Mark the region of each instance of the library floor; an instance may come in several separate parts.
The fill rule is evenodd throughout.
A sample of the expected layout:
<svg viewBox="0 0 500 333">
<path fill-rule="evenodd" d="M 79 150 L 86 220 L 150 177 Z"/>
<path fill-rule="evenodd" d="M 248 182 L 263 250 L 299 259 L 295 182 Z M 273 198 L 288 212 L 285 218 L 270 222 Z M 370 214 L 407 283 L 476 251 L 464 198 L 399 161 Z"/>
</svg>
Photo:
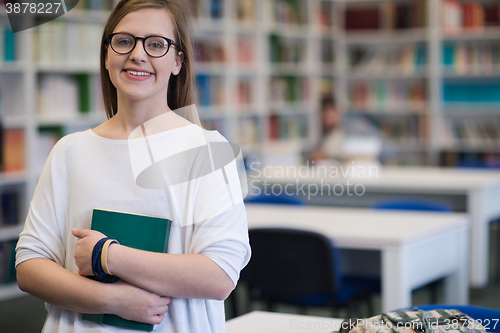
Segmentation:
<svg viewBox="0 0 500 333">
<path fill-rule="evenodd" d="M 46 315 L 46 311 L 43 302 L 29 295 L 14 299 L 0 302 L 0 333 L 36 333 L 40 332 Z M 486 288 L 479 290 L 471 290 L 470 295 L 470 304 L 489 308 L 500 309 L 500 277 L 498 271 L 500 271 L 500 241 L 500 231 L 497 227 L 492 229 L 490 241 L 490 265 L 491 271 L 489 284 Z M 424 289 L 413 292 L 412 299 L 413 305 L 425 304 L 429 304 L 429 297 L 428 290 Z M 321 316 L 332 316 L 328 311 L 313 308 L 308 310 L 307 314 Z M 284 312 L 297 313 L 296 308 L 283 306 L 278 308 L 278 311 Z M 438 301 L 442 303 L 442 291 L 438 296 Z M 376 307 L 374 312 L 379 313 L 381 308 Z M 380 304 L 380 299 L 376 299 L 374 304 Z M 237 288 L 240 296 L 244 296 L 244 292 L 240 292 Z M 338 317 L 342 317 L 343 313 L 339 313 Z M 259 309 L 259 304 L 253 309 Z M 227 309 L 228 314 L 231 314 L 230 309 Z"/>
</svg>

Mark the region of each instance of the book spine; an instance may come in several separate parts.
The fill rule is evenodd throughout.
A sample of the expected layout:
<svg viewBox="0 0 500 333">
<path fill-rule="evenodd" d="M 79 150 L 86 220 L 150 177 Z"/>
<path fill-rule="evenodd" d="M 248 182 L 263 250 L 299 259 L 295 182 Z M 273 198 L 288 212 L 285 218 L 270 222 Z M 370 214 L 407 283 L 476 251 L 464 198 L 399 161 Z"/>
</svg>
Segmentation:
<svg viewBox="0 0 500 333">
<path fill-rule="evenodd" d="M 15 36 L 13 32 L 10 28 L 6 27 L 4 30 L 5 55 L 4 56 L 5 61 L 9 62 L 10 61 L 15 61 L 16 57 L 16 43 Z"/>
</svg>

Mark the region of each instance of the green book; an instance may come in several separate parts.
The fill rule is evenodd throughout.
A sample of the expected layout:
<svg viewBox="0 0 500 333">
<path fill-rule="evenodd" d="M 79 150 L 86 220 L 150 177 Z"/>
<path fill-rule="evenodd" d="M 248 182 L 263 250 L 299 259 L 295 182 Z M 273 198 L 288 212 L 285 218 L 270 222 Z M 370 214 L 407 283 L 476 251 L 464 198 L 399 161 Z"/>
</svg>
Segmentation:
<svg viewBox="0 0 500 333">
<path fill-rule="evenodd" d="M 103 233 L 108 237 L 116 240 L 122 245 L 147 251 L 165 253 L 167 248 L 171 224 L 171 220 L 168 219 L 122 212 L 100 208 L 95 208 L 93 211 L 91 229 L 99 231 Z M 139 330 L 152 331 L 154 325 L 128 320 L 112 314 L 83 314 L 82 319 L 104 324 L 120 327 Z M 118 280 L 113 278 L 104 282 L 111 283 Z"/>
</svg>

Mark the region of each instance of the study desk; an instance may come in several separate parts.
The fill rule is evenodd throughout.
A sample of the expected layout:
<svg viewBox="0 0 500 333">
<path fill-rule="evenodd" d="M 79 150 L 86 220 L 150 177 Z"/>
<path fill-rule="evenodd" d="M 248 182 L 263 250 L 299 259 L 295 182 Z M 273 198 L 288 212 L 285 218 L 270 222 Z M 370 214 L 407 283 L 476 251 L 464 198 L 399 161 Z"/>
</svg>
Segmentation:
<svg viewBox="0 0 500 333">
<path fill-rule="evenodd" d="M 489 222 L 500 217 L 500 172 L 488 170 L 424 167 L 379 167 L 375 170 L 364 166 L 360 169 L 353 164 L 349 170 L 349 165 L 335 169 L 331 166 L 293 167 L 266 167 L 256 173 L 249 173 L 249 194 L 255 194 L 258 190 L 264 191 L 265 186 L 270 193 L 276 183 L 281 189 L 288 185 L 287 192 L 304 196 L 310 205 L 349 207 L 372 207 L 382 200 L 406 197 L 436 200 L 448 204 L 454 211 L 469 213 L 471 223 L 470 286 L 481 288 L 487 286 L 488 280 Z M 354 194 L 355 186 L 358 191 Z M 350 188 L 350 195 L 346 192 Z"/>
<path fill-rule="evenodd" d="M 327 236 L 341 249 L 381 250 L 382 302 L 382 310 L 387 311 L 411 306 L 411 294 L 412 290 L 439 278 L 445 277 L 445 302 L 451 304 L 468 304 L 468 278 L 469 221 L 465 214 L 452 213 L 385 211 L 362 209 L 330 208 L 313 206 L 268 205 L 259 204 L 246 204 L 249 228 L 281 227 L 315 231 Z"/>
<path fill-rule="evenodd" d="M 237 317 L 226 322 L 226 333 L 307 333 L 331 333 L 334 331 L 338 331 L 342 322 L 342 319 L 291 314 L 266 312 L 260 311 L 253 311 L 253 312 Z"/>
</svg>

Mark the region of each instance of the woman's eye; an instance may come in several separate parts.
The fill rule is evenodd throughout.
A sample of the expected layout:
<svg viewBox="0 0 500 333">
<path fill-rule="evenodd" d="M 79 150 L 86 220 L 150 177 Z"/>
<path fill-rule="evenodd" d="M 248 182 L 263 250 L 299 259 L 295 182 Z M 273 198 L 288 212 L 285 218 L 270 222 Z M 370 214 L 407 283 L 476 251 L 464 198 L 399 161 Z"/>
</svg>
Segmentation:
<svg viewBox="0 0 500 333">
<path fill-rule="evenodd" d="M 131 43 L 130 40 L 125 39 L 121 39 L 120 41 L 119 39 L 117 43 L 120 45 L 129 45 Z"/>
<path fill-rule="evenodd" d="M 149 46 L 149 47 L 156 48 L 162 48 L 164 47 L 163 44 L 162 44 L 155 42 L 154 43 L 150 43 Z"/>
</svg>

